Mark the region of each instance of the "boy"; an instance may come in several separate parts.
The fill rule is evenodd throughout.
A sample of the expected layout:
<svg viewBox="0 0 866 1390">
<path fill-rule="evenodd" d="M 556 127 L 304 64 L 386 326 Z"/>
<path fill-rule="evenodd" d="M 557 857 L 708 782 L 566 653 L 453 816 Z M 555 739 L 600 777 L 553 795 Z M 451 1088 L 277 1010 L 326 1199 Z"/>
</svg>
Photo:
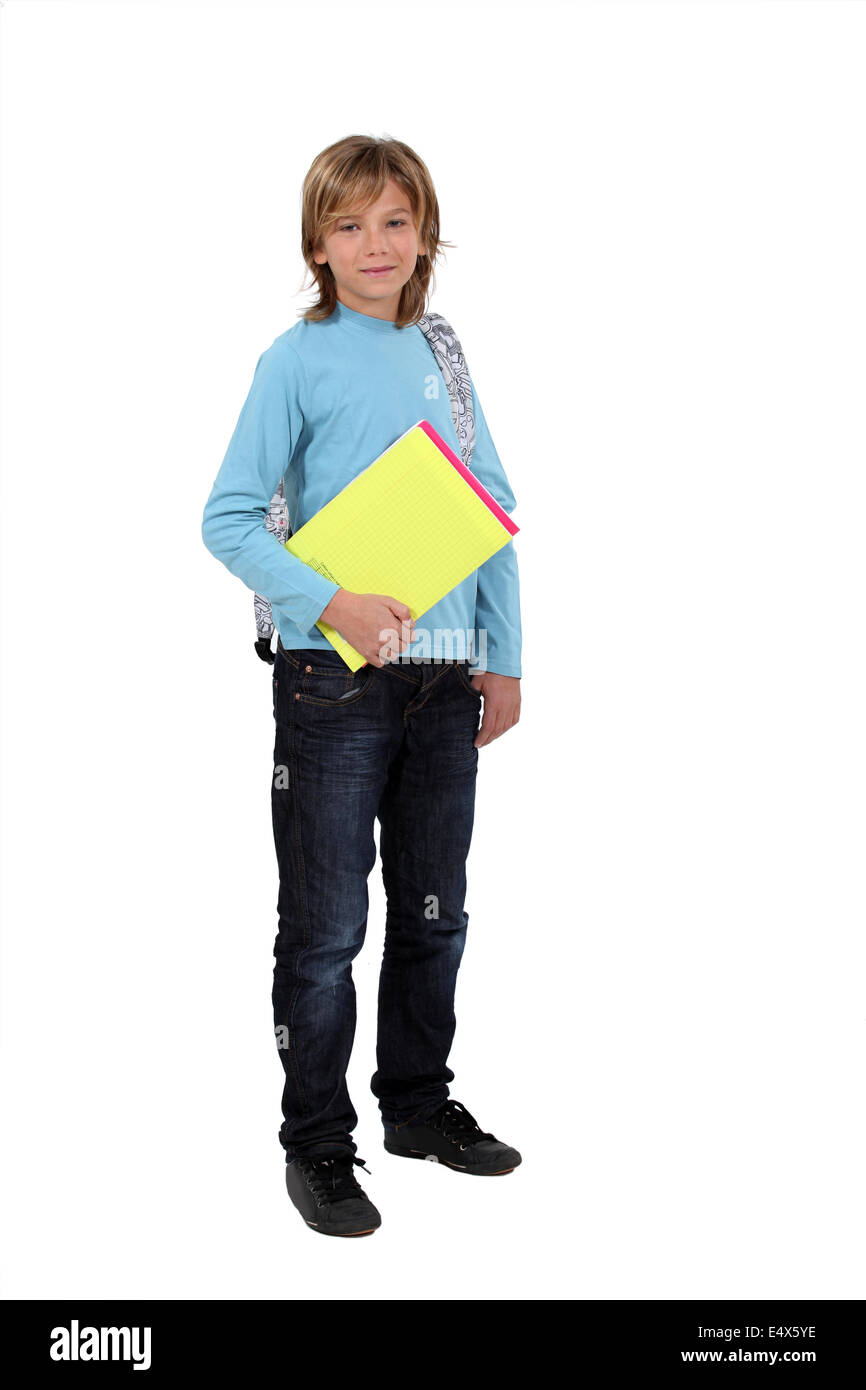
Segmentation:
<svg viewBox="0 0 866 1390">
<path fill-rule="evenodd" d="M 397 140 L 351 136 L 317 155 L 303 184 L 302 252 L 319 288 L 319 300 L 260 356 L 248 396 L 204 511 L 202 535 L 209 550 L 249 586 L 270 600 L 279 637 L 272 680 L 276 731 L 272 810 L 280 882 L 273 993 L 274 1022 L 284 1075 L 281 1133 L 289 1195 L 309 1228 L 345 1237 L 372 1233 L 382 1218 L 355 1178 L 357 1117 L 345 1084 L 357 1018 L 350 964 L 364 942 L 377 817 L 388 909 L 378 1002 L 377 1069 L 372 1079 L 389 1153 L 439 1161 L 458 1172 L 482 1175 L 508 1173 L 522 1161 L 519 1152 L 481 1129 L 467 1109 L 450 1097 L 447 1059 L 455 1031 L 454 991 L 467 928 L 465 865 L 473 827 L 478 751 L 519 720 L 521 631 L 516 557 L 512 540 L 429 612 L 417 629 L 401 596 L 349 593 L 291 555 L 265 527 L 269 503 L 281 478 L 295 531 L 416 421 L 426 417 L 460 455 L 447 390 L 419 326 L 440 244 L 438 204 L 429 171 L 413 151 Z M 474 472 L 508 513 L 516 505 L 475 395 Z M 368 660 L 353 674 L 314 624 L 322 617 Z M 483 639 L 486 661 L 479 676 L 441 635 L 456 632 Z"/>
</svg>

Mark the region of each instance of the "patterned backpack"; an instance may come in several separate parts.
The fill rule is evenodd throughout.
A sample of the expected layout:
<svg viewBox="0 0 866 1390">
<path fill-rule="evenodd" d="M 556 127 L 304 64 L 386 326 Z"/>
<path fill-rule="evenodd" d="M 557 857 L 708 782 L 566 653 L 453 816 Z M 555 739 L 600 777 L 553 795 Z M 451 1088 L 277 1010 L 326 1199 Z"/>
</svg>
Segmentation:
<svg viewBox="0 0 866 1390">
<path fill-rule="evenodd" d="M 472 383 L 460 343 L 449 322 L 440 314 L 427 313 L 417 323 L 424 334 L 443 377 L 447 388 L 462 461 L 470 469 L 475 440 Z M 254 648 L 263 661 L 273 664 L 274 654 L 271 648 L 274 626 L 271 605 L 267 599 L 257 593 L 253 596 L 257 637 Z M 282 480 L 269 505 L 266 527 L 282 544 L 292 535 Z"/>
</svg>

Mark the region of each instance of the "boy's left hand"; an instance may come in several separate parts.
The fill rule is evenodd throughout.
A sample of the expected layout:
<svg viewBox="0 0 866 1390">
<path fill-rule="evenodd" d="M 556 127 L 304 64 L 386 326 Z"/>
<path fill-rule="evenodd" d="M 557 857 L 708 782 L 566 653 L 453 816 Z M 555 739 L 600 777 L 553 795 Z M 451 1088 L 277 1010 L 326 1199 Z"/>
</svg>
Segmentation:
<svg viewBox="0 0 866 1390">
<path fill-rule="evenodd" d="M 483 713 L 481 726 L 474 742 L 474 747 L 479 748 L 493 741 L 516 724 L 519 719 L 521 698 L 519 677 L 511 677 L 491 672 L 485 672 L 471 677 L 470 684 L 483 695 Z"/>
</svg>

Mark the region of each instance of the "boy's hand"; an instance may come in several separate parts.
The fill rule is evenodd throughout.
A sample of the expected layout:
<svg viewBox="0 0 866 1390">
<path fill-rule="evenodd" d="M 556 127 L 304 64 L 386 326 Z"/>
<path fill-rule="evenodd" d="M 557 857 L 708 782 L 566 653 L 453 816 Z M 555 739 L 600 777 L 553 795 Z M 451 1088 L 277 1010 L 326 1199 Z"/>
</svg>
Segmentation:
<svg viewBox="0 0 866 1390">
<path fill-rule="evenodd" d="M 409 647 L 414 639 L 414 623 L 408 606 L 389 596 L 355 593 L 339 588 L 319 618 L 333 627 L 373 666 L 383 667 L 388 659 L 398 656 Z"/>
<path fill-rule="evenodd" d="M 470 684 L 484 696 L 482 723 L 474 743 L 475 748 L 479 748 L 491 742 L 510 729 L 519 721 L 521 699 L 520 688 L 520 679 L 491 672 L 486 672 L 472 676 Z"/>
</svg>

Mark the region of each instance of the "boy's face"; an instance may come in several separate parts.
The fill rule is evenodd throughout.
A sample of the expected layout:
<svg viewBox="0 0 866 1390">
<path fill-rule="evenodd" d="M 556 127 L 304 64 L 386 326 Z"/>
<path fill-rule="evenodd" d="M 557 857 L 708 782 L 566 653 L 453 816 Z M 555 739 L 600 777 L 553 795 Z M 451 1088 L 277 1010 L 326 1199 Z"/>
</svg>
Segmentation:
<svg viewBox="0 0 866 1390">
<path fill-rule="evenodd" d="M 378 200 L 363 212 L 352 212 L 340 218 L 323 240 L 325 248 L 313 253 L 317 264 L 329 264 L 336 282 L 338 300 L 349 308 L 373 317 L 394 321 L 397 315 L 401 291 L 415 270 L 418 254 L 425 254 L 425 247 L 419 243 L 409 198 L 393 179 L 387 184 Z M 370 273 L 380 267 L 381 274 Z"/>
</svg>

